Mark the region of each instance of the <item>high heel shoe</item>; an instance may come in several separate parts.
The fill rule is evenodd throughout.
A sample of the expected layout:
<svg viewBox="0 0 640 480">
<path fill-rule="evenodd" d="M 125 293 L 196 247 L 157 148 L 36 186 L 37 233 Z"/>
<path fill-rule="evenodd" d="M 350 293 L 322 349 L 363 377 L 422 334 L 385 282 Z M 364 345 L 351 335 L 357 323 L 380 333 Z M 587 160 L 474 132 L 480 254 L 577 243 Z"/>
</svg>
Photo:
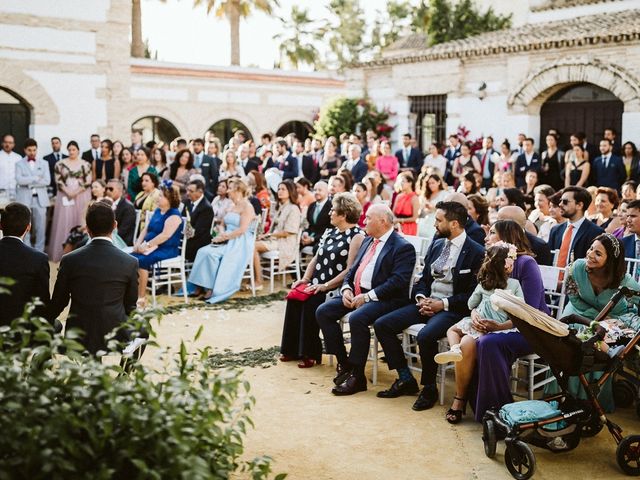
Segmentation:
<svg viewBox="0 0 640 480">
<path fill-rule="evenodd" d="M 320 365 L 320 362 L 313 359 L 308 358 L 304 358 L 301 362 L 299 362 L 297 366 L 300 368 L 310 368 L 316 365 Z"/>
<path fill-rule="evenodd" d="M 466 414 L 467 399 L 455 396 L 454 395 L 454 400 L 458 400 L 458 401 L 462 402 L 462 409 L 456 410 L 450 408 L 446 413 L 445 417 L 447 421 L 451 424 L 456 424 L 460 422 L 462 418 L 462 416 Z"/>
<path fill-rule="evenodd" d="M 295 357 L 282 354 L 279 358 L 279 361 L 284 362 L 289 362 L 297 359 Z"/>
</svg>

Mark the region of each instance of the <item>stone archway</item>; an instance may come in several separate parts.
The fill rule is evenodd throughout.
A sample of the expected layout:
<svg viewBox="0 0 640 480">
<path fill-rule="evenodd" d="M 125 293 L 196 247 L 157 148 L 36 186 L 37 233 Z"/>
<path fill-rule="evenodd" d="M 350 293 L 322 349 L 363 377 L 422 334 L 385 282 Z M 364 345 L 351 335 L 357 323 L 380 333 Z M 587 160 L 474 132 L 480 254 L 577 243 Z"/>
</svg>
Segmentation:
<svg viewBox="0 0 640 480">
<path fill-rule="evenodd" d="M 33 78 L 22 71 L 11 67 L 9 63 L 2 64 L 0 61 L 0 88 L 8 91 L 30 109 L 31 125 L 57 125 L 60 121 L 60 116 L 58 108 L 56 104 L 41 84 Z M 28 92 L 28 99 L 22 95 L 22 92 Z"/>
</svg>

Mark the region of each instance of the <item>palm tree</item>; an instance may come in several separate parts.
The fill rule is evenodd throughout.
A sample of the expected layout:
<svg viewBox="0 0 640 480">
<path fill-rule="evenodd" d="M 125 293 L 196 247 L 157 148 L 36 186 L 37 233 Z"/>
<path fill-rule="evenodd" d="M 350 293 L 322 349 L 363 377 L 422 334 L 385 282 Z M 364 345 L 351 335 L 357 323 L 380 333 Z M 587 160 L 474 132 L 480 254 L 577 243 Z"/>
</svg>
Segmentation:
<svg viewBox="0 0 640 480">
<path fill-rule="evenodd" d="M 141 10 L 141 0 L 132 0 L 132 31 L 131 54 L 132 57 L 144 57 L 145 47 L 142 37 L 142 32 L 141 21 L 142 17 Z"/>
<path fill-rule="evenodd" d="M 194 0 L 194 6 L 206 5 L 208 15 L 213 9 L 215 12 L 215 16 L 219 18 L 226 17 L 230 23 L 231 43 L 231 65 L 240 65 L 240 18 L 244 18 L 249 17 L 253 9 L 265 12 L 272 15 L 273 7 L 279 6 L 278 0 Z"/>
<path fill-rule="evenodd" d="M 315 70 L 321 67 L 321 63 L 318 50 L 313 44 L 314 38 L 314 28 L 313 21 L 309 17 L 308 10 L 294 5 L 291 9 L 290 19 L 279 17 L 283 31 L 273 36 L 274 40 L 279 40 L 280 66 L 282 66 L 285 57 L 291 66 L 297 70 L 301 63 L 313 66 Z"/>
</svg>

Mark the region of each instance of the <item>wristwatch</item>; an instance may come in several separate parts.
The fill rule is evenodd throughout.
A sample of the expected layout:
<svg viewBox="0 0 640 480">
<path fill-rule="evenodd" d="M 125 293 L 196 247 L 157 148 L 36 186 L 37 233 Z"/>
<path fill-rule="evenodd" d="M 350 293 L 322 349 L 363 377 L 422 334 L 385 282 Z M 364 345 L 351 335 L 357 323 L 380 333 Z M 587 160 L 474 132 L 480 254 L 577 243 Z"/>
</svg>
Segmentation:
<svg viewBox="0 0 640 480">
<path fill-rule="evenodd" d="M 371 302 L 370 301 L 371 299 L 368 293 L 367 292 L 364 296 L 364 299 L 365 303 Z"/>
</svg>

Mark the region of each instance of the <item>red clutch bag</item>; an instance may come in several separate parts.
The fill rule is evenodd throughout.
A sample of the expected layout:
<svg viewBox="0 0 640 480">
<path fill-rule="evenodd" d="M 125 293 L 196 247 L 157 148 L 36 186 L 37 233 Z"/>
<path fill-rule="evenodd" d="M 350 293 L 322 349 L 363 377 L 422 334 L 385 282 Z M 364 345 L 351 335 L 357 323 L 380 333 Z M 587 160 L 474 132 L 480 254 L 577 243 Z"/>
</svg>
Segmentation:
<svg viewBox="0 0 640 480">
<path fill-rule="evenodd" d="M 295 300 L 303 302 L 309 299 L 313 294 L 306 292 L 305 290 L 309 284 L 299 284 L 294 288 L 289 291 L 286 297 L 287 300 Z"/>
</svg>

